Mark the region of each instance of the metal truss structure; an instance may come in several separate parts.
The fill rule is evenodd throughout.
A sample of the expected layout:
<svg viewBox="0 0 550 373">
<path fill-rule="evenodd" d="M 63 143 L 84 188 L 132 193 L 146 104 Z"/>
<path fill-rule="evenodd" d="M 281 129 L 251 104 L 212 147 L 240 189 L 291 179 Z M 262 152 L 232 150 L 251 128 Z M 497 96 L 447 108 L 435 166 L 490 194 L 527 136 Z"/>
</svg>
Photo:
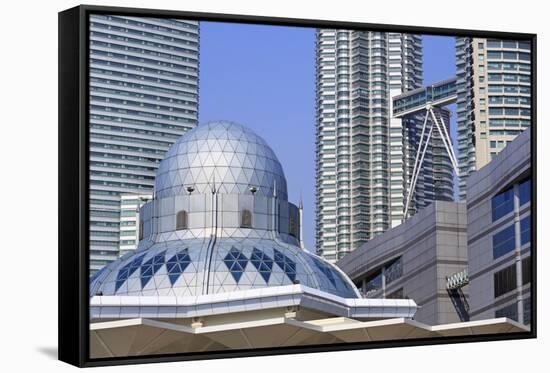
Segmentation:
<svg viewBox="0 0 550 373">
<path fill-rule="evenodd" d="M 423 161 L 435 128 L 439 135 L 444 145 L 453 167 L 454 172 L 458 175 L 459 174 L 458 163 L 452 144 L 451 139 L 441 115 L 441 109 L 430 104 L 425 104 L 425 116 L 415 159 L 411 181 L 407 194 L 407 196 L 404 213 L 404 217 L 406 217 L 415 189 L 418 178 L 420 174 Z"/>
</svg>

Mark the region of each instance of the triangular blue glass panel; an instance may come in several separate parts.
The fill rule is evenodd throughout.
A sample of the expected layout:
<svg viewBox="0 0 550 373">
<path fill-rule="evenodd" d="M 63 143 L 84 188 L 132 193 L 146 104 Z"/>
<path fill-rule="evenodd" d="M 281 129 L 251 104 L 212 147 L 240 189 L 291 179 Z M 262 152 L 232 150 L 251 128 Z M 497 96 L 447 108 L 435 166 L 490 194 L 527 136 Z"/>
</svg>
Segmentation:
<svg viewBox="0 0 550 373">
<path fill-rule="evenodd" d="M 269 277 L 270 279 L 271 272 L 260 272 L 260 274 L 267 284 L 269 281 Z"/>
<path fill-rule="evenodd" d="M 243 273 L 242 271 L 231 271 L 230 273 L 237 283 L 238 283 Z"/>
<path fill-rule="evenodd" d="M 171 285 L 174 285 L 176 281 L 177 281 L 180 276 L 181 273 L 179 272 L 175 274 L 171 273 L 168 274 L 169 279 L 171 283 Z"/>
<path fill-rule="evenodd" d="M 144 276 L 146 277 L 141 277 L 141 285 L 142 289 L 145 287 L 152 277 L 153 276 Z"/>
</svg>

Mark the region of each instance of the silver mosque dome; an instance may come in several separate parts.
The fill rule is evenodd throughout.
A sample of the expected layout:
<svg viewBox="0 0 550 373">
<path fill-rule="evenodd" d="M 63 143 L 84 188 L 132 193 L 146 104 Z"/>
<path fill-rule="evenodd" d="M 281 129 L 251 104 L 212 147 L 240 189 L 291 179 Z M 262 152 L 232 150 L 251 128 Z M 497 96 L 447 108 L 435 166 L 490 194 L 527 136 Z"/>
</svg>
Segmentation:
<svg viewBox="0 0 550 373">
<path fill-rule="evenodd" d="M 188 132 L 173 144 L 160 164 L 155 179 L 155 193 L 159 198 L 187 193 L 187 188 L 192 187 L 199 193 L 209 193 L 215 184 L 218 193 L 229 194 L 243 194 L 250 193 L 250 188 L 256 188 L 256 194 L 265 196 L 272 195 L 275 186 L 278 197 L 287 200 L 287 186 L 282 167 L 273 151 L 264 140 L 248 128 L 235 123 L 224 121 L 217 121 L 198 126 Z"/>
<path fill-rule="evenodd" d="M 274 153 L 264 140 L 247 128 L 231 122 L 213 122 L 199 126 L 183 135 L 168 151 L 157 172 L 154 198 L 139 209 L 139 243 L 136 250 L 111 263 L 93 275 L 90 281 L 90 295 L 151 296 L 169 296 L 184 297 L 297 284 L 345 298 L 360 298 L 359 292 L 351 281 L 340 269 L 304 249 L 301 237 L 301 209 L 287 200 L 286 180 L 281 166 Z"/>
</svg>

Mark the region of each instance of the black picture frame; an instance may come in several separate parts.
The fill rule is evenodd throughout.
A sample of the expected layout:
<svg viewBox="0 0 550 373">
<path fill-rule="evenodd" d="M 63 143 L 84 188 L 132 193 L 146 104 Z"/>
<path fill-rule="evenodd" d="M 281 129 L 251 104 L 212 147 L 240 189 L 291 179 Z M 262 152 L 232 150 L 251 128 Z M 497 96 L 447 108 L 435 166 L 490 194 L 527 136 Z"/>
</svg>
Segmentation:
<svg viewBox="0 0 550 373">
<path fill-rule="evenodd" d="M 59 244 L 58 249 L 59 309 L 58 322 L 59 360 L 81 367 L 225 358 L 379 348 L 537 338 L 537 318 L 536 314 L 537 296 L 536 272 L 537 264 L 536 236 L 537 218 L 536 212 L 537 196 L 536 190 L 537 178 L 536 134 L 537 112 L 537 34 L 395 25 L 374 24 L 353 22 L 284 18 L 148 9 L 82 5 L 59 12 L 58 56 L 59 60 L 58 72 L 59 92 L 58 100 L 59 118 L 58 126 L 59 136 Z M 532 253 L 531 287 L 532 291 L 531 332 L 520 333 L 453 337 L 442 337 L 380 342 L 356 343 L 269 349 L 241 350 L 115 358 L 89 359 L 89 291 L 88 192 L 89 188 L 88 171 L 89 136 L 88 132 L 89 102 L 88 62 L 89 56 L 89 14 L 110 14 L 115 15 L 181 18 L 194 20 L 304 27 L 316 27 L 398 32 L 524 40 L 530 42 L 532 47 L 531 60 L 531 95 L 532 99 L 531 152 L 532 160 L 531 175 L 533 182 L 531 212 L 533 222 L 531 231 Z"/>
</svg>

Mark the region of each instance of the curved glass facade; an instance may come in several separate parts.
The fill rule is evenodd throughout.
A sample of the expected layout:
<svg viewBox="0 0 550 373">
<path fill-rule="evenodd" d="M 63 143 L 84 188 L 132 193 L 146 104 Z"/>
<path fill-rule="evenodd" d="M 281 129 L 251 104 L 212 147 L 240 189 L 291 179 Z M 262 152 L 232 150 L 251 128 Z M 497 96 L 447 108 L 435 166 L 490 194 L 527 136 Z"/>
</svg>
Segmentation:
<svg viewBox="0 0 550 373">
<path fill-rule="evenodd" d="M 282 167 L 274 153 L 264 140 L 248 129 L 236 123 L 219 121 L 199 126 L 180 138 L 167 153 L 160 165 L 155 180 L 155 193 L 158 198 L 188 194 L 188 188 L 192 187 L 195 193 L 203 194 L 210 193 L 214 187 L 217 193 L 226 194 L 251 194 L 250 188 L 255 188 L 254 194 L 258 196 L 272 196 L 276 187 L 275 194 L 282 199 L 287 200 L 287 189 Z"/>
</svg>

